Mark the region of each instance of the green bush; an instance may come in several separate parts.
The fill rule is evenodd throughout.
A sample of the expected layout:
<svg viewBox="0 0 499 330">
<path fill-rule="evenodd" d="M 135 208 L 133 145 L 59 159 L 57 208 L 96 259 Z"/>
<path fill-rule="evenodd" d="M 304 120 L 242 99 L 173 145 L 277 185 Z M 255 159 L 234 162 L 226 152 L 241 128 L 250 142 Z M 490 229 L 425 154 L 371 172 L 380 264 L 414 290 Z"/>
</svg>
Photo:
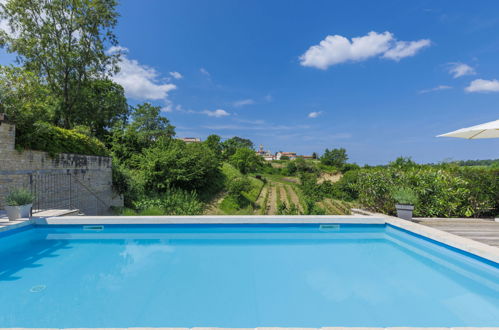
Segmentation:
<svg viewBox="0 0 499 330">
<path fill-rule="evenodd" d="M 71 153 L 85 155 L 107 156 L 108 152 L 104 144 L 95 138 L 79 133 L 73 130 L 64 129 L 45 122 L 38 121 L 33 125 L 33 129 L 29 132 L 26 132 L 20 139 L 16 140 L 18 148 L 45 151 L 52 155 L 63 153 Z"/>
<path fill-rule="evenodd" d="M 394 189 L 392 192 L 392 196 L 394 199 L 398 204 L 409 205 L 413 205 L 417 203 L 418 199 L 418 197 L 415 192 L 411 189 L 406 187 L 401 187 L 403 188 Z"/>
<path fill-rule="evenodd" d="M 365 168 L 357 171 L 357 178 L 346 185 L 350 191 L 348 195 L 358 195 L 358 201 L 362 206 L 377 212 L 395 214 L 393 191 L 400 187 L 410 188 L 417 196 L 414 212 L 415 216 L 434 217 L 468 217 L 491 216 L 499 211 L 499 170 L 482 168 L 466 168 L 455 166 L 440 165 L 436 166 L 411 164 L 398 162 L 391 166 L 385 167 Z"/>
<path fill-rule="evenodd" d="M 9 193 L 6 197 L 5 201 L 7 206 L 19 206 L 23 205 L 32 204 L 34 200 L 34 196 L 29 190 L 25 189 L 16 189 L 9 192 Z"/>
<path fill-rule="evenodd" d="M 160 196 L 155 198 L 151 197 L 145 197 L 140 199 L 133 203 L 135 211 L 136 209 L 139 215 L 198 215 L 203 213 L 204 205 L 199 199 L 196 192 L 177 189 L 170 189 Z"/>
<path fill-rule="evenodd" d="M 142 154 L 136 155 L 133 159 L 134 168 L 140 171 L 144 186 L 144 190 L 149 193 L 162 193 L 171 187 L 187 190 L 201 190 L 207 188 L 215 182 L 220 173 L 219 164 L 219 160 L 211 149 L 205 145 L 200 143 L 187 144 L 182 141 L 176 140 L 166 139 L 144 150 Z"/>
</svg>

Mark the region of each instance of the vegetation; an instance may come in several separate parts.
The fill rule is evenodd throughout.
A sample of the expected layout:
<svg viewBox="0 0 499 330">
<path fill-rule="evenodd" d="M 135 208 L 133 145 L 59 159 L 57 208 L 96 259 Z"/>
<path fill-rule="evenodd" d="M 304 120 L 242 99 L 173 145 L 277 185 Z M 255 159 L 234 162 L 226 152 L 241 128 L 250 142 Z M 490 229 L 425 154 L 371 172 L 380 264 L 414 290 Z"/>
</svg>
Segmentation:
<svg viewBox="0 0 499 330">
<path fill-rule="evenodd" d="M 25 189 L 15 189 L 10 192 L 6 197 L 6 205 L 13 206 L 20 206 L 30 204 L 32 204 L 34 200 L 34 196 L 29 190 Z"/>
<path fill-rule="evenodd" d="M 395 189 L 392 193 L 392 196 L 395 201 L 399 204 L 406 205 L 412 205 L 416 204 L 418 200 L 418 196 L 416 194 L 412 189 L 405 187 Z"/>
<path fill-rule="evenodd" d="M 0 34 L 0 46 L 17 56 L 18 67 L 0 65 L 0 112 L 6 112 L 8 120 L 16 124 L 16 148 L 48 151 L 52 155 L 65 152 L 109 156 L 113 157 L 113 186 L 117 192 L 124 195 L 126 208 L 121 213 L 147 215 L 172 214 L 177 215 L 211 213 L 218 214 L 349 214 L 352 207 L 359 206 L 378 212 L 394 214 L 396 202 L 415 204 L 415 216 L 491 216 L 499 213 L 499 160 L 471 161 L 432 165 L 420 165 L 407 158 L 400 158 L 385 166 L 372 167 L 349 164 L 346 150 L 342 148 L 326 149 L 321 156 L 314 152 L 313 159 L 290 159 L 285 156 L 280 161 L 266 162 L 255 153 L 253 141 L 238 136 L 223 140 L 217 135 L 210 135 L 204 142 L 187 144 L 175 138 L 175 127 L 163 115 L 160 107 L 145 103 L 133 107 L 128 105 L 122 87 L 110 79 L 117 72 L 120 49 L 113 30 L 117 22 L 116 0 L 42 1 L 9 0 L 0 5 L 0 17 L 9 24 Z"/>
<path fill-rule="evenodd" d="M 389 214 L 394 214 L 396 201 L 392 192 L 405 186 L 417 196 L 414 212 L 415 216 L 433 217 L 468 217 L 493 216 L 499 209 L 499 170 L 492 167 L 486 168 L 460 167 L 454 164 L 430 165 L 420 165 L 400 159 L 385 167 L 363 168 L 351 174 L 347 173 L 334 187 L 332 194 L 345 200 L 356 200 L 363 206 L 374 211 Z"/>
<path fill-rule="evenodd" d="M 106 48 L 118 45 L 113 30 L 117 22 L 118 14 L 116 10 L 117 0 L 86 0 L 74 1 L 69 3 L 65 0 L 39 1 L 10 0 L 0 6 L 0 18 L 8 22 L 9 28 L 0 32 L 0 45 L 6 48 L 8 52 L 16 54 L 18 63 L 41 80 L 50 92 L 54 102 L 54 117 L 55 123 L 69 129 L 78 123 L 78 103 L 85 100 L 84 96 L 88 93 L 88 86 L 94 80 L 102 79 L 109 73 L 116 72 L 119 53 L 105 53 Z"/>
<path fill-rule="evenodd" d="M 94 155 L 105 156 L 109 154 L 104 144 L 96 138 L 78 132 L 78 129 L 70 130 L 58 127 L 42 121 L 35 122 L 31 131 L 23 136 L 23 138 L 18 141 L 18 146 L 30 149 L 47 151 L 49 154 L 54 155 L 60 153 L 72 153 L 86 155 Z"/>
</svg>

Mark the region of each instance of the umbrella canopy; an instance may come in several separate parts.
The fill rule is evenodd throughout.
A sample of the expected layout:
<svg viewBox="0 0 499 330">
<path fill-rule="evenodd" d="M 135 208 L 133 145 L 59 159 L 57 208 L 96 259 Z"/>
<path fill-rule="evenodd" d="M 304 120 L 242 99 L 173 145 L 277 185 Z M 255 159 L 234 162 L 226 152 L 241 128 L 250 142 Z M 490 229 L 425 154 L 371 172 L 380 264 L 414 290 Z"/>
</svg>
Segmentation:
<svg viewBox="0 0 499 330">
<path fill-rule="evenodd" d="M 499 120 L 494 121 L 466 128 L 464 128 L 451 132 L 440 135 L 437 137 L 452 137 L 470 139 L 496 138 L 499 138 Z"/>
</svg>

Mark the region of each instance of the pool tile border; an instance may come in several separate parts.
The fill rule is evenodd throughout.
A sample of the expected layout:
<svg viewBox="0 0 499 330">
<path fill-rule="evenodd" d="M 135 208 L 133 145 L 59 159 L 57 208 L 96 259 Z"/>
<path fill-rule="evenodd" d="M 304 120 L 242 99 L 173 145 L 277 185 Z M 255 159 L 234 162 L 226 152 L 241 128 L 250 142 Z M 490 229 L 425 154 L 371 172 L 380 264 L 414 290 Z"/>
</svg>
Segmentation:
<svg viewBox="0 0 499 330">
<path fill-rule="evenodd" d="M 114 216 L 78 216 L 56 217 L 41 218 L 35 219 L 35 224 L 40 225 L 60 225 L 123 224 L 243 224 L 247 223 L 256 224 L 296 224 L 325 223 L 348 224 L 388 224 L 393 226 L 430 239 L 457 249 L 491 261 L 499 264 L 499 248 L 495 247 L 433 228 L 397 218 L 381 214 L 373 214 L 371 215 L 339 216 L 233 216 Z"/>
<path fill-rule="evenodd" d="M 311 328 L 289 327 L 268 327 L 246 328 L 234 328 L 212 327 L 177 328 L 161 327 L 131 327 L 129 328 L 0 328 L 0 330 L 499 330 L 499 327 L 385 327 L 387 328 L 379 327 L 333 327 Z"/>
<path fill-rule="evenodd" d="M 395 217 L 385 216 L 386 223 L 393 226 L 441 243 L 462 251 L 466 252 L 491 261 L 495 263 L 499 264 L 499 248 L 466 238 L 459 236 L 434 228 L 426 226 L 413 222 L 400 219 Z"/>
</svg>

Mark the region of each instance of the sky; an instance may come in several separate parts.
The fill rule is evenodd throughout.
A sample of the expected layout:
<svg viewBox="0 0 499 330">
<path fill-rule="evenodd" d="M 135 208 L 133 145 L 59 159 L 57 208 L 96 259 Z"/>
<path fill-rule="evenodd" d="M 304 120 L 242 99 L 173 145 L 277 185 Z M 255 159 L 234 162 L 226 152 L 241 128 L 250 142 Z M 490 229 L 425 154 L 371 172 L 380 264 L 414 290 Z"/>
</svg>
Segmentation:
<svg viewBox="0 0 499 330">
<path fill-rule="evenodd" d="M 499 139 L 467 140 L 434 137 L 446 132 L 499 119 L 499 1 L 387 1 L 215 0 L 122 0 L 118 8 L 121 16 L 116 30 L 120 49 L 125 55 L 121 63 L 121 72 L 113 79 L 124 86 L 130 104 L 149 102 L 162 108 L 164 114 L 176 128 L 177 137 L 205 137 L 215 133 L 224 138 L 239 136 L 251 139 L 254 143 L 272 151 L 292 151 L 302 154 L 321 153 L 327 148 L 346 148 L 351 161 L 360 164 L 384 164 L 400 156 L 411 157 L 418 162 L 435 162 L 455 160 L 499 158 Z M 8 63 L 13 57 L 0 53 L 0 64 Z"/>
</svg>

